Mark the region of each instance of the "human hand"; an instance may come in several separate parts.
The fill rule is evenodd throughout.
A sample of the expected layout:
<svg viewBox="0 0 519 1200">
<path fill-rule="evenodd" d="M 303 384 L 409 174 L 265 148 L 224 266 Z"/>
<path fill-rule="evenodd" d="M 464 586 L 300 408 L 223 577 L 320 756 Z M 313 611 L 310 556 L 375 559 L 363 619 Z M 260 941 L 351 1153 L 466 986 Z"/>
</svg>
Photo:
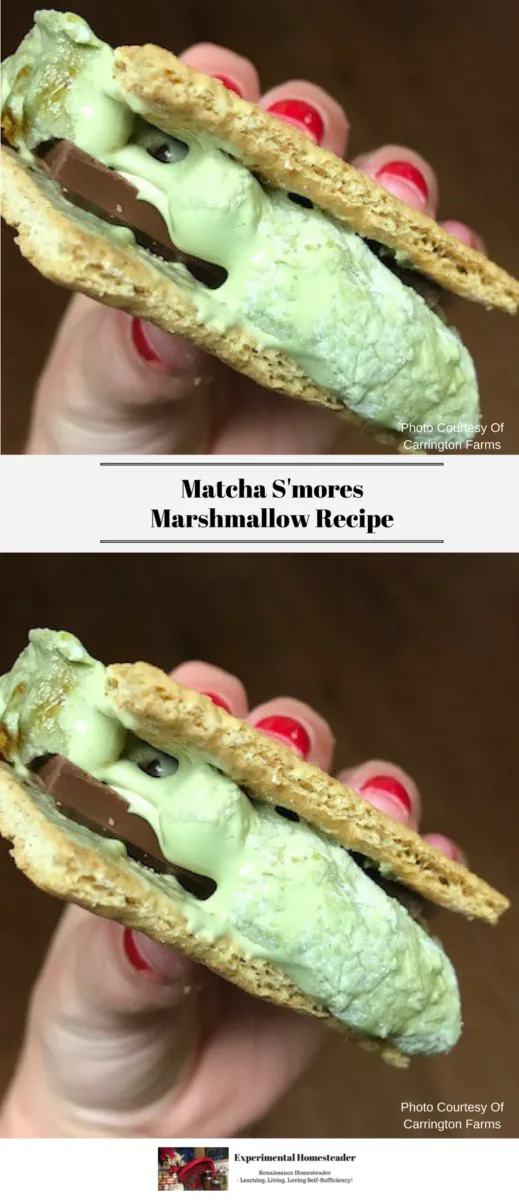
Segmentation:
<svg viewBox="0 0 519 1200">
<path fill-rule="evenodd" d="M 62 322 L 37 390 L 36 406 L 28 444 L 28 453 L 161 454 L 207 453 L 212 454 L 292 454 L 324 453 L 332 451 L 344 427 L 336 413 L 269 392 L 184 340 L 79 295 L 73 299 Z M 345 112 L 329 94 L 308 81 L 288 81 L 262 94 L 254 64 L 221 47 L 200 43 L 179 56 L 196 69 L 219 78 L 244 97 L 303 129 L 324 147 L 343 157 L 346 153 L 349 124 Z M 409 205 L 434 217 L 438 206 L 438 184 L 432 168 L 420 155 L 400 145 L 387 145 L 354 159 L 353 163 Z M 470 245 L 481 248 L 480 238 L 467 227 L 456 221 L 444 221 L 444 227 Z"/>
<path fill-rule="evenodd" d="M 255 999 L 172 949 L 72 906 L 60 922 L 33 994 L 23 1051 L 0 1119 L 0 1135 L 11 1137 L 161 1137 L 184 1137 L 199 1129 L 206 1137 L 231 1135 L 258 1119 L 304 1071 L 321 1045 L 324 1033 L 318 1021 Z M 208 696 L 237 716 L 288 744 L 305 758 L 328 772 L 331 767 L 335 738 L 321 715 L 301 702 L 281 696 L 249 711 L 245 689 L 238 679 L 205 663 L 182 664 L 173 674 L 179 682 Z M 339 778 L 360 792 L 368 802 L 415 830 L 420 821 L 420 797 L 415 783 L 403 770 L 388 762 L 373 760 L 339 773 Z M 460 850 L 445 836 L 431 833 L 426 838 L 449 856 L 464 861 Z"/>
</svg>

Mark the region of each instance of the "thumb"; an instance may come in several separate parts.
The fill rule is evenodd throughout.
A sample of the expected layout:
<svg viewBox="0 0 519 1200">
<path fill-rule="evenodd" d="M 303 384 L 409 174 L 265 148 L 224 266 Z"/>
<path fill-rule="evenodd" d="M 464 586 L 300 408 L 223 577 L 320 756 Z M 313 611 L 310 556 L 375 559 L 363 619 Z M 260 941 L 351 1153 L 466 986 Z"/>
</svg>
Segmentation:
<svg viewBox="0 0 519 1200">
<path fill-rule="evenodd" d="M 204 450 L 210 438 L 208 392 L 215 369 L 214 361 L 187 341 L 150 326 L 119 311 L 78 295 L 74 297 L 60 326 L 37 390 L 35 413 L 28 446 L 28 453 L 90 454 L 121 453 L 187 453 Z"/>
<path fill-rule="evenodd" d="M 200 1035 L 200 1015 L 205 971 L 185 957 L 143 936 L 76 908 L 69 908 L 59 925 L 33 995 L 25 1042 L 19 1066 L 6 1102 L 4 1125 L 12 1136 L 143 1136 L 188 1077 Z"/>
</svg>

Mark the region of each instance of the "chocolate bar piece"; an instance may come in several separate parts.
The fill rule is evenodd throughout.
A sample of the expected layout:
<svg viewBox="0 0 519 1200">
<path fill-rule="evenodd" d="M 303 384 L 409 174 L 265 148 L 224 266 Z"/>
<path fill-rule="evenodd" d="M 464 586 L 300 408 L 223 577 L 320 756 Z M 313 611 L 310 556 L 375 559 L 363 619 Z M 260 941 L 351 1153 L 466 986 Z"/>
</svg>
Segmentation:
<svg viewBox="0 0 519 1200">
<path fill-rule="evenodd" d="M 165 858 L 152 826 L 143 818 L 130 812 L 128 804 L 120 794 L 108 786 L 98 781 L 62 756 L 55 755 L 33 764 L 31 768 L 39 783 L 53 800 L 60 811 L 71 820 L 105 837 L 114 838 L 124 843 L 129 856 L 157 873 L 174 875 L 184 889 L 204 900 L 215 891 L 214 881 L 171 863 Z"/>
<path fill-rule="evenodd" d="M 167 226 L 160 212 L 151 204 L 138 198 L 138 191 L 122 176 L 66 140 L 41 145 L 38 152 L 41 162 L 61 188 L 64 195 L 76 205 L 108 221 L 131 229 L 140 245 L 167 260 L 183 263 L 194 277 L 212 289 L 219 287 L 227 277 L 225 269 L 183 252 L 171 240 Z"/>
<path fill-rule="evenodd" d="M 207 899 L 217 889 L 214 881 L 171 863 L 164 855 L 152 826 L 144 819 L 130 811 L 127 802 L 117 791 L 97 780 L 62 756 L 52 755 L 33 763 L 31 770 L 39 783 L 64 815 L 73 821 L 105 837 L 116 839 L 124 843 L 129 857 L 160 874 L 172 874 L 185 890 L 201 899 Z M 405 907 L 413 918 L 420 921 L 431 908 L 423 898 L 402 884 L 388 880 L 363 855 L 350 851 L 351 856 L 376 884 Z"/>
</svg>

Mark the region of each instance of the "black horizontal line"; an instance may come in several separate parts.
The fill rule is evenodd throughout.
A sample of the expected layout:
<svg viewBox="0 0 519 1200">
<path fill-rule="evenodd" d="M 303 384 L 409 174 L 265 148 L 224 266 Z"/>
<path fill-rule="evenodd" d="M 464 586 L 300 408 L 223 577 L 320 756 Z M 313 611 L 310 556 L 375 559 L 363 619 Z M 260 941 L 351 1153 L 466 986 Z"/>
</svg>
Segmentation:
<svg viewBox="0 0 519 1200">
<path fill-rule="evenodd" d="M 422 459 L 402 459 L 402 461 L 394 462 L 377 461 L 373 462 L 345 462 L 337 460 L 330 462 L 323 462 L 319 460 L 315 462 L 299 462 L 294 463 L 269 460 L 257 462 L 236 462 L 225 460 L 216 463 L 209 458 L 200 462 L 151 462 L 145 461 L 133 462 L 104 461 L 100 463 L 100 467 L 140 467 L 144 466 L 163 467 L 184 467 L 189 468 L 210 466 L 219 468 L 224 466 L 235 467 L 265 467 L 269 466 L 297 468 L 302 467 L 364 467 L 381 466 L 385 467 L 412 466 L 420 466 L 443 467 L 445 462 Z"/>
<path fill-rule="evenodd" d="M 100 544 L 212 544 L 246 544 L 250 545 L 263 544 L 285 545 L 290 544 L 304 545 L 309 544 L 317 544 L 321 545 L 338 544 L 443 544 L 445 539 L 368 539 L 240 539 L 121 539 L 100 539 Z"/>
</svg>

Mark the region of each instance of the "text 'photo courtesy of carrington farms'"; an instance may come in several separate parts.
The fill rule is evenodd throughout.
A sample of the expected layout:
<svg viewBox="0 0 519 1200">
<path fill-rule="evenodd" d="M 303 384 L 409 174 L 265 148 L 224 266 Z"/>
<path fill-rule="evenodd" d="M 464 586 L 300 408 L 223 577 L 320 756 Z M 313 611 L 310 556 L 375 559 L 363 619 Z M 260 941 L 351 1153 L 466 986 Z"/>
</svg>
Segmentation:
<svg viewBox="0 0 519 1200">
<path fill-rule="evenodd" d="M 0 1026 L 5 1032 L 0 1068 L 13 1130 L 28 1068 L 17 1065 L 27 1003 L 37 970 L 45 963 L 32 1011 L 28 1048 L 34 1091 L 49 1096 L 48 1116 L 26 1118 L 37 1136 L 71 1136 L 54 1093 L 73 1079 L 76 1109 L 73 1136 L 161 1136 L 166 1122 L 182 1142 L 194 1124 L 218 1136 L 309 1137 L 512 1137 L 517 1130 L 515 1003 L 517 980 L 517 893 L 513 723 L 519 582 L 515 556 L 497 556 L 491 576 L 479 556 L 375 556 L 352 561 L 325 555 L 317 574 L 308 556 L 222 556 L 225 587 L 215 588 L 215 558 L 202 555 L 89 556 L 88 571 L 76 556 L 19 556 L 3 560 L 12 587 L 3 593 L 0 631 L 0 900 L 13 917 L 0 923 L 0 954 L 17 965 L 0 997 Z M 97 1006 L 108 1007 L 106 1030 L 122 1021 L 117 1054 L 110 1039 L 92 1113 L 82 1048 L 95 1036 L 97 1061 L 104 1061 Z M 69 1053 L 67 994 L 51 982 L 63 970 L 84 1002 L 74 1020 L 79 1037 L 77 1054 Z M 51 1082 L 41 1041 L 48 1020 L 57 1031 Z M 165 1183 L 183 1183 L 188 1158 L 160 1167 Z M 154 984 L 170 979 L 166 1019 L 158 1020 Z M 192 1176 L 218 1182 L 205 1154 L 196 1152 Z M 127 1098 L 149 1094 L 156 1098 L 148 1117 Z M 119 1108 L 119 1078 L 125 1079 L 124 1123 Z M 49 934 L 62 921 L 50 952 Z M 474 656 L 474 628 L 482 651 Z"/>
<path fill-rule="evenodd" d="M 400 44 L 394 27 L 392 60 L 381 0 L 373 0 L 366 12 L 339 10 L 328 0 L 318 21 L 307 0 L 298 6 L 268 4 L 262 32 L 235 3 L 212 5 L 206 28 L 185 2 L 166 14 L 157 4 L 117 13 L 85 0 L 80 13 L 37 10 L 23 0 L 4 22 L 2 187 L 4 218 L 13 232 L 6 240 L 4 299 L 8 349 L 4 365 L 3 451 L 33 450 L 42 453 L 211 452 L 232 445 L 234 452 L 344 450 L 374 453 L 519 452 L 519 396 L 513 354 L 519 298 L 517 247 L 511 239 L 514 187 L 495 195 L 496 163 L 518 161 L 499 126 L 501 98 L 486 94 L 487 16 L 477 15 L 470 48 L 439 43 L 443 7 L 451 22 L 461 18 L 462 3 L 408 6 L 431 60 L 405 80 L 414 47 Z M 66 301 L 48 281 L 87 295 L 57 335 L 35 415 L 31 398 Z M 460 156 L 459 145 L 473 127 L 463 100 L 476 79 L 482 127 L 472 153 Z M 391 70 L 392 110 L 387 107 L 382 67 L 379 113 L 373 103 L 373 64 L 383 51 Z M 186 421 L 163 421 L 168 403 L 179 402 L 179 385 L 191 403 Z M 431 105 L 428 84 L 437 66 L 440 46 L 444 105 Z M 150 420 L 128 431 L 128 394 L 137 414 L 150 401 Z M 369 39 L 371 68 L 363 72 L 348 56 L 362 58 L 363 36 Z M 498 43 L 505 78 L 511 55 L 504 26 Z M 37 332 L 23 357 L 18 353 L 28 322 Z M 289 11 L 308 32 L 285 36 Z M 79 395 L 89 418 L 77 421 Z"/>
</svg>

